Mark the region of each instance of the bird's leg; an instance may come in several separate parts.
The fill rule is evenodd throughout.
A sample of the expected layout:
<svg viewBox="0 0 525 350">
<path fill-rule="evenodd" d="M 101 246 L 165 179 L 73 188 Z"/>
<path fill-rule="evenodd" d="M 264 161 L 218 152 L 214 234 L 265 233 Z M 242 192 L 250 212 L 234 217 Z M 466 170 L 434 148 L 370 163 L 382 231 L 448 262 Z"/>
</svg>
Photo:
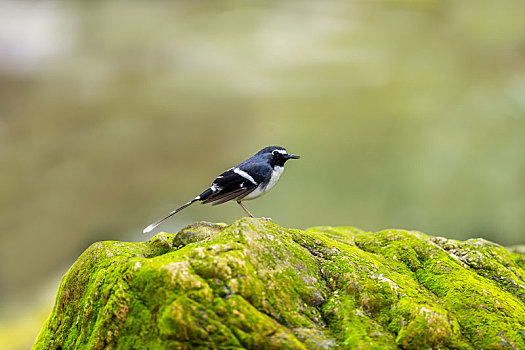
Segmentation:
<svg viewBox="0 0 525 350">
<path fill-rule="evenodd" d="M 241 201 L 237 201 L 237 202 L 241 207 L 248 215 L 250 217 L 255 218 L 247 208 L 243 205 Z M 260 219 L 267 220 L 265 221 L 269 221 L 272 219 L 270 218 L 261 217 Z"/>
<path fill-rule="evenodd" d="M 247 214 L 250 217 L 254 218 L 254 217 L 247 208 L 243 205 L 241 201 L 237 201 L 237 202 L 241 207 Z"/>
</svg>

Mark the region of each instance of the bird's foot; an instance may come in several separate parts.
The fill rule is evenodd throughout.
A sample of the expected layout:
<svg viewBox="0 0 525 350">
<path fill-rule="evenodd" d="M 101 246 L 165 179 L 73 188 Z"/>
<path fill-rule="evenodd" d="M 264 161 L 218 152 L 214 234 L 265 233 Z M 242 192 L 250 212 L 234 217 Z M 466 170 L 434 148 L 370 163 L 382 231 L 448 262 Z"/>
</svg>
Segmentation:
<svg viewBox="0 0 525 350">
<path fill-rule="evenodd" d="M 271 218 L 261 217 L 259 218 L 257 219 L 259 219 L 267 221 L 271 221 Z"/>
</svg>

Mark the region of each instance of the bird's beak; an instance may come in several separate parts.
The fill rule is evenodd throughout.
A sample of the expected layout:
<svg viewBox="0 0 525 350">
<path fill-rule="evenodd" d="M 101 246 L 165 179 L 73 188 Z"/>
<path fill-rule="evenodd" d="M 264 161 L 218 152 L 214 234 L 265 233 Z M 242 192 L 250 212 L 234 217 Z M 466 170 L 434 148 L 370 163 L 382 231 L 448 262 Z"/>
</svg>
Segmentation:
<svg viewBox="0 0 525 350">
<path fill-rule="evenodd" d="M 286 159 L 299 159 L 300 157 L 299 155 L 289 154 L 287 154 L 286 157 Z"/>
</svg>

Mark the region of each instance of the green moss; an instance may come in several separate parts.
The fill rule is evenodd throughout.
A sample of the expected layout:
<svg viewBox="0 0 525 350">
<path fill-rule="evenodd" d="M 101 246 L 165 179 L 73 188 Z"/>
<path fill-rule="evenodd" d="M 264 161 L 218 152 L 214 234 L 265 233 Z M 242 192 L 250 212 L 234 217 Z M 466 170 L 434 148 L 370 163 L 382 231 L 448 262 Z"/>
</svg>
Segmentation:
<svg viewBox="0 0 525 350">
<path fill-rule="evenodd" d="M 192 225 L 175 234 L 160 233 L 145 243 L 102 242 L 93 244 L 76 262 L 62 279 L 54 309 L 34 345 L 34 349 L 318 349 L 429 349 L 525 349 L 525 275 L 523 255 L 483 240 L 455 241 L 411 231 L 393 230 L 370 233 L 349 227 L 317 227 L 305 231 L 285 229 L 263 220 L 243 219 L 230 225 L 202 223 Z"/>
</svg>

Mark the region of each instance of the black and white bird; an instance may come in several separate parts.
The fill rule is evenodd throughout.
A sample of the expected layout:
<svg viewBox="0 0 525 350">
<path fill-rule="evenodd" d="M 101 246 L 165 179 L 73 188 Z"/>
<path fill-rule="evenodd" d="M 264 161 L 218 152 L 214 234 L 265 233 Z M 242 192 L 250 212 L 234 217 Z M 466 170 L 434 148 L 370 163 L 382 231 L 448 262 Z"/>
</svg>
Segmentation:
<svg viewBox="0 0 525 350">
<path fill-rule="evenodd" d="M 216 205 L 235 200 L 250 217 L 254 217 L 242 203 L 242 201 L 258 198 L 273 188 L 279 179 L 283 172 L 286 161 L 290 159 L 299 159 L 300 155 L 288 154 L 285 148 L 277 146 L 270 146 L 261 150 L 253 156 L 239 164 L 229 169 L 217 177 L 209 188 L 193 199 L 179 208 L 173 211 L 163 218 L 153 223 L 144 229 L 143 233 L 149 233 L 165 220 L 197 201 L 201 201 L 203 204 L 208 203 Z"/>
</svg>

